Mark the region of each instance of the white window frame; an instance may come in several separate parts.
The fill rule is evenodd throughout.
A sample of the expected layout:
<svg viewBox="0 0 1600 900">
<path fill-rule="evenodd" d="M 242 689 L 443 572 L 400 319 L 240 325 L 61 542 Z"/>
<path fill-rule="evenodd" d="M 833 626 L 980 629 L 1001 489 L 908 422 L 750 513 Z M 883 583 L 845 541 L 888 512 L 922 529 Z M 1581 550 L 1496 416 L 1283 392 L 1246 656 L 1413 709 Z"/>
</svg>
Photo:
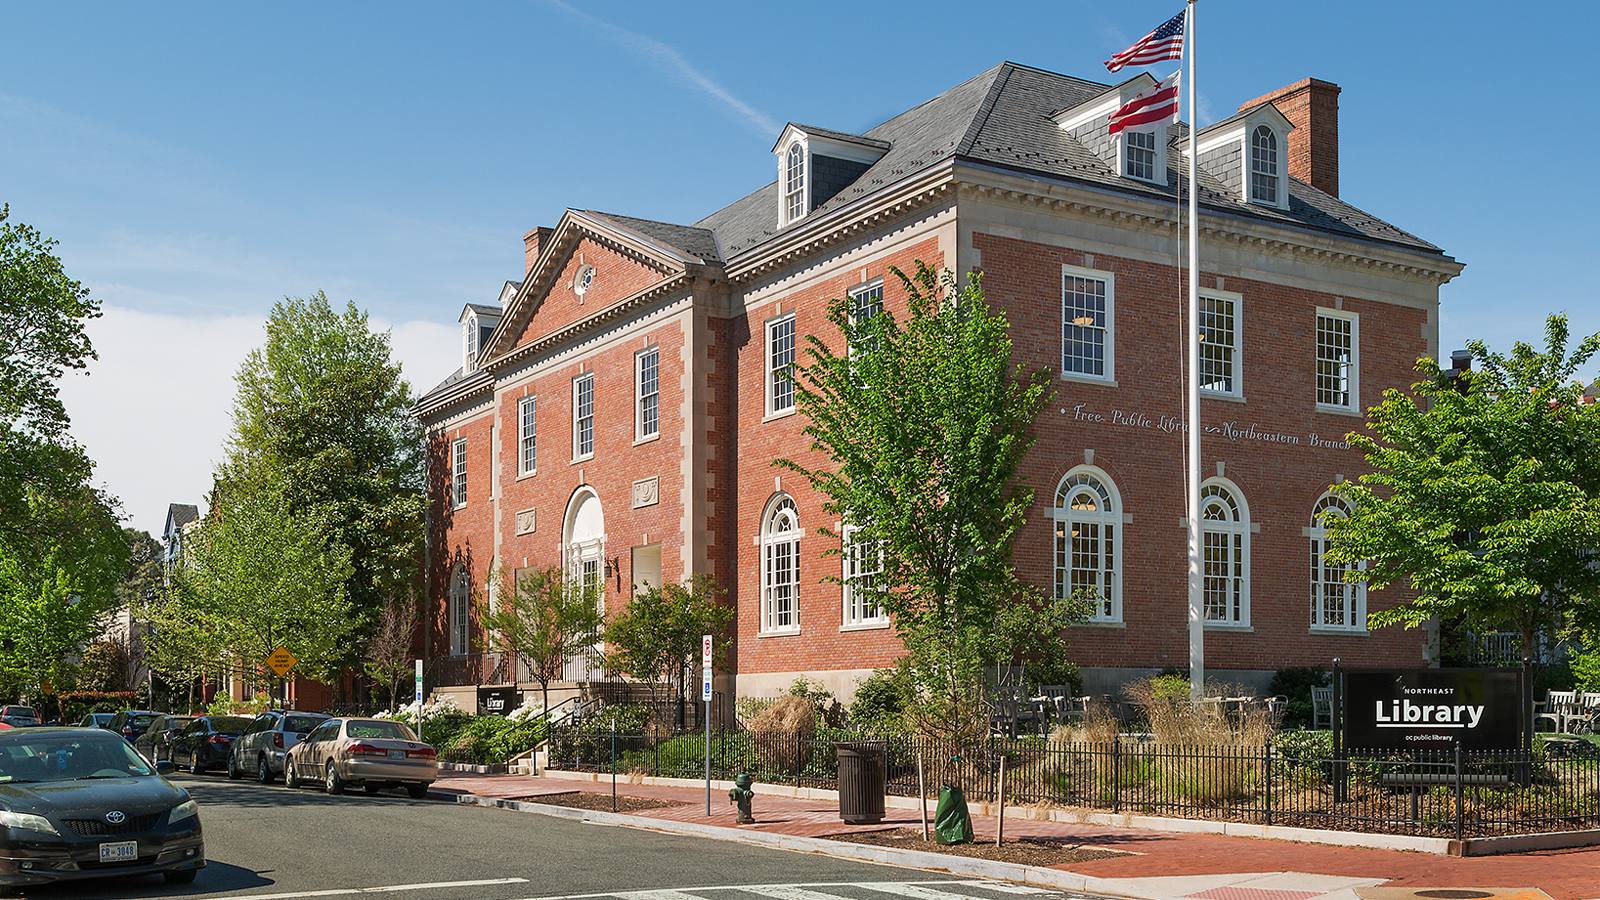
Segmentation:
<svg viewBox="0 0 1600 900">
<path fill-rule="evenodd" d="M 1060 378 L 1115 383 L 1115 276 L 1109 272 L 1062 265 L 1061 297 L 1062 324 Z M 1068 295 L 1069 279 L 1080 279 L 1102 282 L 1104 301 L 1103 325 L 1098 327 L 1089 322 L 1080 322 L 1068 319 Z M 1099 332 L 1102 338 L 1101 373 L 1074 371 L 1068 365 L 1069 328 L 1078 327 Z"/>
<path fill-rule="evenodd" d="M 594 457 L 595 435 L 594 427 L 595 387 L 595 373 L 591 371 L 575 377 L 572 382 L 572 448 L 574 462 Z M 588 398 L 586 406 L 583 400 L 584 386 L 588 386 Z"/>
<path fill-rule="evenodd" d="M 1155 132 L 1121 131 L 1115 138 L 1119 175 L 1153 184 L 1166 184 L 1167 161 L 1166 144 L 1167 129 L 1164 124 Z M 1136 151 L 1149 154 L 1150 174 L 1141 174 L 1136 170 L 1133 155 Z M 1148 137 L 1153 144 L 1149 147 L 1134 147 L 1135 141 L 1127 139 L 1132 135 L 1139 135 L 1141 140 Z"/>
<path fill-rule="evenodd" d="M 635 443 L 656 439 L 660 434 L 660 345 L 653 345 L 635 354 L 634 381 L 636 392 L 635 412 L 636 426 Z"/>
<path fill-rule="evenodd" d="M 841 528 L 842 552 L 842 630 L 887 627 L 890 623 L 888 612 L 882 605 L 872 600 L 869 593 L 861 589 L 861 585 L 871 585 L 882 574 L 884 567 L 884 546 L 882 541 L 868 542 L 855 540 L 859 527 L 846 525 Z"/>
<path fill-rule="evenodd" d="M 1314 397 L 1316 408 L 1320 410 L 1353 413 L 1359 413 L 1361 408 L 1359 399 L 1360 365 L 1359 315 L 1341 310 L 1318 308 L 1315 314 L 1313 341 L 1314 345 Z M 1346 398 L 1345 404 L 1325 402 L 1323 398 L 1323 319 L 1340 320 L 1349 322 L 1349 359 L 1344 365 L 1343 379 L 1346 386 L 1343 392 Z M 1337 359 L 1329 359 L 1329 364 L 1338 365 Z"/>
<path fill-rule="evenodd" d="M 1206 628 L 1250 628 L 1251 537 L 1252 531 L 1248 506 L 1238 486 L 1229 480 L 1218 477 L 1205 480 L 1201 487 L 1202 602 L 1203 623 Z M 1223 552 L 1215 559 L 1210 552 L 1214 544 Z"/>
<path fill-rule="evenodd" d="M 467 438 L 456 438 L 452 443 L 452 508 L 459 509 L 465 507 L 467 502 L 467 469 L 466 448 Z"/>
<path fill-rule="evenodd" d="M 1274 128 L 1264 123 L 1258 123 L 1248 129 L 1245 135 L 1243 159 L 1245 191 L 1250 202 L 1280 208 L 1286 207 L 1284 174 L 1285 166 L 1285 141 Z M 1256 136 L 1264 131 L 1272 143 L 1266 150 L 1270 155 L 1270 171 L 1257 169 Z M 1271 182 L 1273 196 L 1269 198 L 1258 193 L 1257 175 Z"/>
<path fill-rule="evenodd" d="M 762 582 L 759 630 L 761 634 L 790 634 L 799 632 L 800 541 L 803 534 L 794 500 L 787 494 L 779 494 L 770 501 L 763 513 L 760 530 L 761 563 L 760 567 Z"/>
<path fill-rule="evenodd" d="M 470 601 L 471 589 L 470 580 L 465 566 L 458 562 L 452 568 L 449 584 L 448 597 L 448 625 L 450 655 L 456 656 L 466 655 L 469 651 Z"/>
<path fill-rule="evenodd" d="M 1200 294 L 1202 331 L 1201 350 L 1201 392 L 1213 396 L 1242 398 L 1242 333 L 1243 311 L 1242 294 L 1215 290 L 1202 290 Z M 1228 331 L 1207 327 L 1214 323 L 1207 308 L 1207 301 L 1231 304 L 1231 323 Z M 1216 386 L 1217 379 L 1207 379 L 1206 367 L 1212 360 L 1213 354 L 1208 353 L 1211 347 L 1222 347 L 1214 356 L 1228 369 L 1225 377 L 1230 382 L 1225 386 Z M 1227 334 L 1227 343 L 1208 342 L 1213 334 Z"/>
<path fill-rule="evenodd" d="M 883 280 L 879 278 L 848 291 L 849 313 L 853 325 L 859 328 L 877 316 L 882 314 L 884 309 L 883 296 Z M 864 343 L 849 348 L 851 353 L 862 352 L 869 352 L 874 348 Z"/>
<path fill-rule="evenodd" d="M 1330 517 L 1347 518 L 1351 512 L 1349 505 L 1336 495 L 1328 491 L 1320 497 L 1314 507 L 1310 525 L 1305 532 L 1310 541 L 1310 631 L 1314 633 L 1367 633 L 1367 586 L 1365 581 L 1351 583 L 1343 580 L 1344 574 L 1353 568 L 1359 571 L 1365 567 L 1326 563 L 1325 554 L 1330 545 L 1326 520 Z M 1334 621 L 1330 621 L 1331 602 L 1338 608 Z"/>
<path fill-rule="evenodd" d="M 789 145 L 780 159 L 779 183 L 780 221 L 785 225 L 799 220 L 809 213 L 808 185 L 810 181 L 810 155 L 804 140 L 797 140 Z"/>
<path fill-rule="evenodd" d="M 1090 466 L 1078 466 L 1068 471 L 1058 483 L 1052 513 L 1052 554 L 1054 574 L 1054 597 L 1064 599 L 1086 586 L 1097 593 L 1089 621 L 1097 623 L 1121 623 L 1123 619 L 1120 555 L 1126 545 L 1126 536 L 1123 532 L 1120 496 L 1114 483 L 1103 470 Z M 1093 510 L 1083 504 L 1084 499 L 1094 504 Z M 1091 558 L 1094 566 L 1079 565 Z"/>
<path fill-rule="evenodd" d="M 780 373 L 786 370 L 792 376 L 798 356 L 798 333 L 795 314 L 790 313 L 765 322 L 764 363 L 766 390 L 766 414 L 767 418 L 789 415 L 796 411 L 795 399 L 796 387 L 793 381 Z M 778 363 L 778 331 L 787 327 L 789 346 L 787 352 L 787 364 Z M 778 406 L 784 399 L 788 400 L 786 406 Z"/>
<path fill-rule="evenodd" d="M 518 476 L 533 475 L 537 469 L 537 395 L 527 395 L 518 400 Z"/>
</svg>

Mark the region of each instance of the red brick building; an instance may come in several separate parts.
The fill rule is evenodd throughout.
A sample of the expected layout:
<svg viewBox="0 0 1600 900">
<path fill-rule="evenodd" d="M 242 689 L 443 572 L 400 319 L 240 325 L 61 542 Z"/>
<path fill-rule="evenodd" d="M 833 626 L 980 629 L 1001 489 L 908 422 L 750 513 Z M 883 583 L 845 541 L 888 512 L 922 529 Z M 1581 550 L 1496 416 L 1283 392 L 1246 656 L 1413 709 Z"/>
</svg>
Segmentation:
<svg viewBox="0 0 1600 900">
<path fill-rule="evenodd" d="M 859 136 L 791 123 L 773 148 L 778 179 L 689 226 L 576 210 L 526 235 L 526 272 L 493 304 L 464 310 L 463 368 L 417 403 L 431 442 L 427 652 L 445 684 L 513 679 L 479 656 L 468 598 L 491 574 L 558 562 L 600 584 L 613 608 L 639 583 L 712 575 L 738 603 L 733 673 L 719 689 L 775 694 L 804 673 L 847 695 L 857 679 L 899 653 L 892 627 L 825 577 L 853 577 L 827 548 L 820 497 L 770 461 L 807 455 L 791 390 L 774 372 L 793 363 L 806 335 L 834 336 L 824 316 L 830 297 L 899 310 L 904 297 L 887 268 L 922 261 L 963 272 L 982 269 L 989 298 L 1009 314 L 1018 361 L 1057 371 L 1056 400 L 1036 424 L 1040 438 L 1024 469 L 1037 498 L 1014 562 L 1026 579 L 1048 589 L 1100 592 L 1095 620 L 1067 635 L 1094 691 L 1167 664 L 1188 666 L 1180 318 L 1185 300 L 1178 185 L 1186 180 L 1186 130 L 1176 125 L 1159 140 L 1109 136 L 1108 114 L 1154 80 L 1144 74 L 1115 87 L 1004 63 Z M 1338 86 L 1310 79 L 1253 101 L 1199 134 L 1203 361 L 1202 400 L 1208 675 L 1257 684 L 1282 665 L 1422 663 L 1429 653 L 1427 633 L 1367 629 L 1366 614 L 1401 599 L 1396 589 L 1366 595 L 1321 561 L 1316 514 L 1331 504 L 1328 486 L 1363 473 L 1364 460 L 1342 440 L 1386 387 L 1409 385 L 1416 357 L 1438 354 L 1438 289 L 1463 268 L 1438 248 L 1338 199 Z"/>
</svg>

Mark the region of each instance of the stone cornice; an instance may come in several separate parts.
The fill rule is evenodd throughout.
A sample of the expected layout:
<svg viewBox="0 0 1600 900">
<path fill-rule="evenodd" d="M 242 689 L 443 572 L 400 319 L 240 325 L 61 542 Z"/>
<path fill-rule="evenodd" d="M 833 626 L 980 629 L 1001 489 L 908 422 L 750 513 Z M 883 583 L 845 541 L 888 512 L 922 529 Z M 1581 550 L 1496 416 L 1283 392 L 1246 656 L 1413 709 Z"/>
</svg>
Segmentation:
<svg viewBox="0 0 1600 900">
<path fill-rule="evenodd" d="M 1214 207 L 1202 207 L 1201 238 L 1252 246 L 1257 252 L 1298 258 L 1307 261 L 1386 271 L 1397 276 L 1443 285 L 1461 272 L 1465 266 L 1443 253 L 1427 253 L 1373 240 L 1295 228 L 1234 215 Z M 1081 185 L 1019 176 L 980 167 L 962 166 L 954 183 L 961 195 L 988 199 L 1011 205 L 1065 212 L 1087 219 L 1104 219 L 1141 230 L 1175 232 L 1179 224 L 1171 204 L 1157 204 L 1141 198 Z"/>
<path fill-rule="evenodd" d="M 427 426 L 430 418 L 434 418 L 448 407 L 471 399 L 480 394 L 484 395 L 482 400 L 491 399 L 495 380 L 489 372 L 481 370 L 448 387 L 420 398 L 413 406 L 410 411 L 412 415 Z"/>
</svg>

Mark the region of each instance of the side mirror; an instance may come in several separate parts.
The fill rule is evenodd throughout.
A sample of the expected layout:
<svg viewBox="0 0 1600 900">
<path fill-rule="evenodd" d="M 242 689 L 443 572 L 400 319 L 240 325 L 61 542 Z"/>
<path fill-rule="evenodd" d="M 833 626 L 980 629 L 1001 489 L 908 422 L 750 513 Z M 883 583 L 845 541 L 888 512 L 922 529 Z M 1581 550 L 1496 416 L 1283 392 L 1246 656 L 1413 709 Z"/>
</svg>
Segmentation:
<svg viewBox="0 0 1600 900">
<path fill-rule="evenodd" d="M 159 760 L 154 763 L 155 770 L 159 775 L 164 776 L 174 774 L 177 770 L 177 766 L 169 760 Z"/>
</svg>

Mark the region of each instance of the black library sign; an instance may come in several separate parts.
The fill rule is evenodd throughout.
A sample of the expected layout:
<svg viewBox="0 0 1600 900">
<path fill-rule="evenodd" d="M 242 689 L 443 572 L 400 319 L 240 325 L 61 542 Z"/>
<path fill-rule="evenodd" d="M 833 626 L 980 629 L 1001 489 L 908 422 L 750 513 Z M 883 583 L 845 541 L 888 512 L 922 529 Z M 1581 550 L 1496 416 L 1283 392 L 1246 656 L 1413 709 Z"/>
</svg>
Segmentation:
<svg viewBox="0 0 1600 900">
<path fill-rule="evenodd" d="M 508 715 L 522 704 L 520 690 L 513 686 L 503 687 L 478 687 L 477 692 L 478 711 L 480 715 Z"/>
<path fill-rule="evenodd" d="M 1523 676 L 1521 669 L 1455 669 L 1431 668 L 1410 670 L 1352 671 L 1343 673 L 1344 747 L 1360 749 L 1445 750 L 1458 742 L 1465 750 L 1514 750 L 1521 747 Z"/>
</svg>

